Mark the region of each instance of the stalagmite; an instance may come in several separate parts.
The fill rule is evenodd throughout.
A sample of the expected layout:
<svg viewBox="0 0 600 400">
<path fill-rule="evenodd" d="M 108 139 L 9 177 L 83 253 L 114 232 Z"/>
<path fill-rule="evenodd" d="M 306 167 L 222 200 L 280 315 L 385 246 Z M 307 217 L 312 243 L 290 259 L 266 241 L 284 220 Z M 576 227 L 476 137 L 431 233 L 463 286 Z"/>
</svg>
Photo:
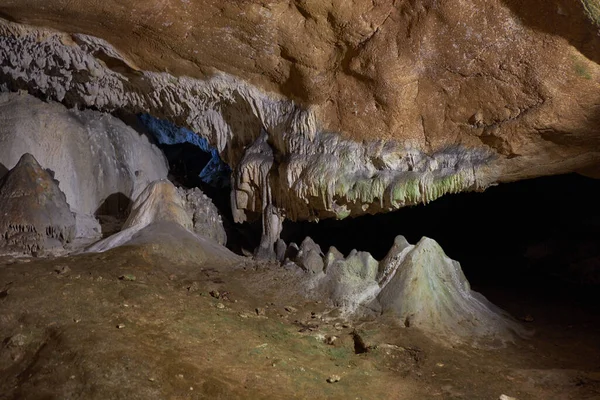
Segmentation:
<svg viewBox="0 0 600 400">
<path fill-rule="evenodd" d="M 96 215 L 123 213 L 127 212 L 127 204 L 119 204 L 121 198 L 126 203 L 134 199 L 150 182 L 167 177 L 168 167 L 164 154 L 145 137 L 114 116 L 90 110 L 69 109 L 60 103 L 42 101 L 28 94 L 0 93 L 0 164 L 9 169 L 14 167 L 23 153 L 31 153 L 42 166 L 52 171 L 71 209 L 76 215 L 76 237 L 100 238 L 102 234 Z"/>
<path fill-rule="evenodd" d="M 283 226 L 283 218 L 280 210 L 276 209 L 273 205 L 269 204 L 264 210 L 262 216 L 262 224 L 263 230 L 259 246 L 255 252 L 255 257 L 261 259 L 276 260 L 277 256 L 275 250 L 275 245 L 279 239 Z"/>
<path fill-rule="evenodd" d="M 394 312 L 407 327 L 415 327 L 449 343 L 468 343 L 478 346 L 497 346 L 513 341 L 518 336 L 527 336 L 528 332 L 509 315 L 491 303 L 482 295 L 472 290 L 461 269 L 459 263 L 448 258 L 440 246 L 433 239 L 423 238 L 414 246 L 406 246 L 402 237 L 396 243 L 384 261 L 380 264 L 380 271 L 385 271 L 381 281 L 382 289 L 376 298 L 383 312 Z"/>
<path fill-rule="evenodd" d="M 75 235 L 75 216 L 70 210 L 64 194 L 60 189 L 58 182 L 54 180 L 48 171 L 43 169 L 31 154 L 26 153 L 22 155 L 17 165 L 4 176 L 0 181 L 0 252 L 20 252 L 28 254 L 35 254 L 46 251 L 61 250 L 63 246 L 72 240 Z"/>
<path fill-rule="evenodd" d="M 152 183 L 140 194 L 133 204 L 131 213 L 124 225 L 122 231 L 89 247 L 85 252 L 103 252 L 121 246 L 149 245 L 154 247 L 169 243 L 176 248 L 182 248 L 176 256 L 187 253 L 194 261 L 201 262 L 211 259 L 227 263 L 239 261 L 239 257 L 212 239 L 201 235 L 194 232 L 194 223 L 186 208 L 186 203 L 172 183 L 167 180 L 160 180 Z"/>
<path fill-rule="evenodd" d="M 320 260 L 324 268 L 308 278 L 307 289 L 309 293 L 317 292 L 323 294 L 347 316 L 378 313 L 393 313 L 404 326 L 422 330 L 433 338 L 448 344 L 461 343 L 484 347 L 502 346 L 520 337 L 526 337 L 531 334 L 504 311 L 492 304 L 480 294 L 471 290 L 458 262 L 449 259 L 438 244 L 432 239 L 424 238 L 416 245 L 410 245 L 403 236 L 398 236 L 385 258 L 379 262 L 368 253 L 354 250 L 346 257 L 333 247 Z M 307 237 L 293 261 L 304 270 L 311 271 L 306 265 L 313 265 L 301 253 L 311 247 L 305 243 L 315 243 Z"/>
</svg>

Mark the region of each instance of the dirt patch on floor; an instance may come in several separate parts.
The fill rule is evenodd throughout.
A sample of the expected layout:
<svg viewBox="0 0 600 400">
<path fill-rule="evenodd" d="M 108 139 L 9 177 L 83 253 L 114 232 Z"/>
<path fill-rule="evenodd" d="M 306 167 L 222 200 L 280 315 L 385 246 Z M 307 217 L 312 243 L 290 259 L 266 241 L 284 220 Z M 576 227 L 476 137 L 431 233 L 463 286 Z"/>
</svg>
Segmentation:
<svg viewBox="0 0 600 400">
<path fill-rule="evenodd" d="M 197 265 L 149 247 L 122 248 L 103 253 L 51 259 L 0 259 L 0 399 L 284 399 L 297 398 L 376 399 L 497 399 L 502 393 L 520 399 L 600 399 L 600 357 L 597 319 L 567 329 L 553 320 L 531 321 L 538 333 L 530 340 L 497 350 L 448 347 L 424 337 L 418 330 L 404 327 L 389 315 L 370 320 L 346 321 L 322 299 L 307 299 L 292 289 L 303 279 L 303 272 L 247 261 L 228 266 L 213 264 Z"/>
</svg>

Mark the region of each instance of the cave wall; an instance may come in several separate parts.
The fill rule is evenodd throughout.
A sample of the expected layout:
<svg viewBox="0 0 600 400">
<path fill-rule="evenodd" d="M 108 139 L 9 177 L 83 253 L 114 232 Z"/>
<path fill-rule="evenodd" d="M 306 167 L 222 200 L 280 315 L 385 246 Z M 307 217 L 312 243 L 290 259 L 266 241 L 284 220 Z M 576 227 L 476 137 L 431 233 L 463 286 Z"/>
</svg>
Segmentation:
<svg viewBox="0 0 600 400">
<path fill-rule="evenodd" d="M 67 202 L 78 219 L 78 236 L 87 236 L 94 233 L 87 231 L 95 225 L 94 218 L 96 214 L 126 212 L 129 201 L 134 199 L 151 181 L 167 177 L 167 163 L 161 151 L 145 137 L 111 115 L 89 110 L 70 110 L 58 103 L 46 103 L 27 94 L 0 93 L 0 163 L 7 169 L 13 168 L 24 153 L 31 153 L 43 167 L 48 169 L 66 197 Z"/>
<path fill-rule="evenodd" d="M 315 219 L 381 212 L 432 200 L 446 193 L 483 189 L 491 184 L 590 168 L 600 160 L 600 96 L 597 27 L 585 2 L 545 2 L 481 1 L 333 1 L 227 2 L 216 4 L 207 1 L 167 3 L 156 1 L 72 2 L 28 0 L 2 2 L 0 13 L 9 20 L 0 24 L 0 54 L 2 79 L 7 89 L 20 89 L 80 107 L 147 112 L 191 129 L 209 140 L 233 169 L 232 203 L 238 222 L 262 211 L 269 201 L 292 219 Z M 267 136 L 264 145 L 256 141 L 264 131 Z"/>
</svg>

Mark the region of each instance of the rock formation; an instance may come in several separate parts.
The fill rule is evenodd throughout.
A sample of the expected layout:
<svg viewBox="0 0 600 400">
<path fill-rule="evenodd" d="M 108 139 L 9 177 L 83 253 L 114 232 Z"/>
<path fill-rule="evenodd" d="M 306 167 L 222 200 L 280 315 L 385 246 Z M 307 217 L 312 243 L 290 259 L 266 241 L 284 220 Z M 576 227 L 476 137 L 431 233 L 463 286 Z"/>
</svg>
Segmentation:
<svg viewBox="0 0 600 400">
<path fill-rule="evenodd" d="M 223 224 L 222 219 L 217 209 L 210 199 L 198 188 L 189 189 L 177 188 L 177 193 L 184 203 L 184 207 L 193 224 L 193 232 L 203 236 L 209 238 L 222 245 L 226 245 L 227 241 L 227 236 Z"/>
<path fill-rule="evenodd" d="M 416 327 L 451 343 L 468 341 L 475 345 L 498 345 L 512 340 L 517 336 L 525 336 L 529 333 L 506 313 L 491 303 L 482 295 L 472 290 L 462 271 L 459 263 L 448 258 L 441 247 L 433 239 L 423 238 L 414 247 L 392 250 L 388 257 L 394 260 L 383 268 L 389 271 L 389 278 L 385 280 L 377 298 L 383 312 L 390 311 L 396 314 L 407 327 Z"/>
<path fill-rule="evenodd" d="M 195 261 L 202 262 L 212 259 L 217 259 L 224 263 L 238 261 L 240 258 L 212 239 L 219 236 L 223 230 L 222 226 L 215 232 L 208 232 L 210 226 L 204 225 L 205 230 L 200 233 L 194 233 L 194 222 L 186 207 L 186 201 L 180 196 L 177 188 L 167 180 L 161 180 L 150 183 L 133 203 L 131 212 L 123 227 L 122 231 L 98 242 L 87 248 L 85 252 L 103 252 L 121 246 L 133 246 L 148 245 L 160 247 L 168 243 L 169 250 L 180 249 L 179 251 L 190 255 Z M 173 256 L 178 257 L 177 252 Z"/>
<path fill-rule="evenodd" d="M 7 173 L 0 181 L 0 252 L 16 252 L 28 254 L 36 254 L 60 249 L 75 237 L 75 218 L 69 207 L 64 194 L 60 189 L 58 184 L 47 171 L 42 168 L 31 154 L 25 153 L 19 160 L 16 166 Z"/>
<path fill-rule="evenodd" d="M 199 134 L 213 146 L 232 171 L 231 205 L 235 222 L 262 219 L 263 236 L 255 255 L 264 258 L 282 258 L 283 246 L 279 239 L 284 219 L 315 221 L 383 212 L 433 200 L 448 193 L 484 189 L 490 185 L 543 175 L 580 171 L 594 176 L 600 160 L 600 67 L 597 0 L 565 1 L 467 0 L 459 2 L 447 0 L 415 2 L 380 1 L 326 2 L 291 0 L 272 3 L 189 1 L 167 3 L 157 0 L 103 1 L 7 0 L 0 7 L 0 71 L 2 91 L 22 90 L 78 108 L 92 108 L 105 112 L 145 113 Z M 459 276 L 426 270 L 427 279 L 420 276 L 419 258 L 428 259 L 428 268 L 458 269 L 427 241 L 413 247 L 399 240 L 385 261 L 377 265 L 365 254 L 355 253 L 344 259 L 329 251 L 321 272 L 320 251 L 300 248 L 298 262 L 318 279 L 328 279 L 346 289 L 331 294 L 350 309 L 378 294 L 361 287 L 387 289 L 393 280 L 404 288 L 404 273 L 426 283 L 432 277 Z M 451 308 L 474 311 L 475 319 L 491 322 L 486 303 L 471 295 L 457 296 L 443 292 L 432 303 L 452 301 Z M 419 311 L 394 301 L 397 292 L 385 290 L 378 301 L 418 325 Z M 130 177 L 124 192 L 133 199 L 141 187 Z M 150 214 L 149 221 L 163 212 L 148 198 Z M 459 278 L 449 290 L 470 293 Z M 442 320 L 435 330 L 451 329 Z M 189 230 L 189 215 L 179 221 Z M 396 265 L 405 263 L 404 272 L 398 274 Z"/>
<path fill-rule="evenodd" d="M 302 269 L 313 273 L 307 278 L 307 291 L 323 294 L 347 316 L 377 313 L 393 313 L 404 326 L 419 329 L 436 339 L 448 344 L 467 343 L 475 346 L 488 347 L 502 346 L 518 337 L 526 337 L 531 334 L 506 313 L 491 303 L 480 294 L 471 290 L 458 262 L 449 259 L 438 244 L 432 239 L 424 238 L 415 245 L 410 245 L 403 236 L 398 236 L 386 257 L 381 261 L 377 261 L 367 252 L 353 251 L 346 257 L 333 247 L 319 260 L 324 269 L 317 271 L 313 267 L 316 263 L 313 257 L 302 256 L 302 248 L 319 248 L 310 238 L 306 239 L 297 255 L 291 258 Z"/>
<path fill-rule="evenodd" d="M 254 2 L 212 3 L 205 0 L 165 5 L 161 2 L 131 0 L 126 8 L 115 0 L 100 3 L 89 0 L 67 3 L 57 0 L 4 1 L 0 13 L 11 20 L 0 23 L 1 74 L 7 89 L 20 89 L 80 107 L 148 113 L 188 128 L 209 140 L 233 170 L 232 204 L 237 222 L 257 217 L 272 203 L 276 214 L 292 219 L 317 219 L 381 212 L 432 200 L 447 193 L 485 189 L 489 184 L 592 168 L 600 157 L 598 125 L 599 40 L 592 0 L 553 3 L 537 1 L 527 5 L 511 0 L 485 0 L 418 2 L 367 1 L 319 3 L 293 0 L 267 4 Z M 270 236 L 262 245 L 270 253 L 276 238 Z M 257 149 L 261 152 L 260 168 L 255 168 Z M 103 15 L 103 24 L 97 24 L 97 15 Z M 19 20 L 44 27 L 19 24 Z"/>
<path fill-rule="evenodd" d="M 148 183 L 167 176 L 167 164 L 161 151 L 153 145 L 148 140 L 116 118 L 109 115 L 93 111 L 69 110 L 57 103 L 46 103 L 26 94 L 6 94 L 0 94 L 0 164 L 11 169 L 17 162 L 21 154 L 27 152 L 33 154 L 42 165 L 53 172 L 53 177 L 58 180 L 72 210 L 77 215 L 77 237 L 94 237 L 100 234 L 95 214 L 128 210 L 115 210 L 128 205 L 112 204 L 120 198 L 134 198 L 145 188 Z"/>
</svg>

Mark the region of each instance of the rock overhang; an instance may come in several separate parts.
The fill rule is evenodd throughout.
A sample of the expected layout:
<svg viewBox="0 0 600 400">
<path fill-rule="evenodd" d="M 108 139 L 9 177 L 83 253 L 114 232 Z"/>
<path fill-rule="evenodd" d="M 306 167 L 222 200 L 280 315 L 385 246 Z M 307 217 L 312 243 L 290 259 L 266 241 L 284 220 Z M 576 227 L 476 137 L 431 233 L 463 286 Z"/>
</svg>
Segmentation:
<svg viewBox="0 0 600 400">
<path fill-rule="evenodd" d="M 212 21 L 189 27 L 187 38 L 168 51 L 169 43 L 175 43 L 170 28 L 177 32 L 191 20 L 188 7 L 207 7 L 203 2 L 181 4 L 181 10 L 164 10 L 154 17 L 164 38 L 156 47 L 155 63 L 144 42 L 156 32 L 136 32 L 141 42 L 137 52 L 126 39 L 93 24 L 84 28 L 68 15 L 44 22 L 32 0 L 31 22 L 73 32 L 69 34 L 5 22 L 2 27 L 4 59 L 2 75 L 11 88 L 21 88 L 74 105 L 112 111 L 147 112 L 193 130 L 213 143 L 233 171 L 232 204 L 239 222 L 262 212 L 266 203 L 272 203 L 292 219 L 344 218 L 348 216 L 388 211 L 409 205 L 430 201 L 446 193 L 482 189 L 494 183 L 588 168 L 600 159 L 597 128 L 598 64 L 586 57 L 587 51 L 568 45 L 561 37 L 537 36 L 502 2 L 487 7 L 474 0 L 466 4 L 476 15 L 460 15 L 448 2 L 417 7 L 382 2 L 369 9 L 331 11 L 327 6 L 296 2 L 269 5 L 250 2 L 233 11 L 228 3 L 219 8 Z M 146 25 L 116 8 L 107 14 L 107 23 L 126 30 Z M 359 110 L 362 98 L 381 97 L 375 115 L 385 122 L 385 129 Z M 223 40 L 246 35 L 259 41 L 271 34 L 272 44 L 262 41 L 251 50 Z M 208 51 L 188 54 L 183 50 L 195 43 L 202 51 L 213 47 L 207 37 L 193 36 L 200 30 L 220 44 L 221 55 Z M 286 34 L 291 12 L 299 12 L 305 25 L 294 38 Z M 283 60 L 289 70 L 284 81 L 270 73 L 269 59 Z M 540 63 L 541 43 L 564 55 Z M 21 6 L 7 4 L 3 12 L 18 21 Z M 411 34 L 397 31 L 409 19 L 414 26 Z M 458 21 L 472 32 L 466 42 L 461 28 L 451 26 Z M 142 14 L 156 4 L 133 2 Z M 263 131 L 270 150 L 256 148 Z M 395 93 L 402 103 L 387 104 L 384 98 Z M 337 106 L 337 122 L 332 124 L 330 102 Z M 407 43 L 393 46 L 390 38 L 403 36 Z M 232 30 L 220 30 L 221 18 L 227 19 Z M 292 51 L 288 48 L 302 38 L 305 44 Z M 267 176 L 260 175 L 260 165 L 270 165 Z M 431 24 L 436 21 L 440 29 L 433 38 Z M 579 18 L 576 7 L 569 7 L 571 18 Z M 323 57 L 333 47 L 341 54 Z M 598 39 L 586 38 L 588 46 L 595 46 Z M 490 26 L 481 26 L 476 18 L 484 18 Z M 48 13 L 60 14 L 51 2 Z M 93 19 L 93 7 L 82 19 Z M 248 20 L 265 28 L 249 28 Z M 295 83 L 291 71 L 304 78 Z M 398 60 L 387 54 L 395 47 Z M 310 93 L 324 92 L 327 100 Z M 454 41 L 454 49 L 441 47 Z M 247 148 L 258 150 L 250 158 Z M 39 58 L 45 58 L 49 64 L 40 65 Z M 179 14 L 180 20 L 165 20 Z M 121 25 L 129 19 L 133 27 Z M 229 56 L 232 65 L 222 63 Z M 246 65 L 240 59 L 255 60 Z M 399 123 L 390 125 L 391 116 Z M 330 19 L 321 18 L 330 11 Z M 320 72 L 320 82 L 313 75 Z"/>
</svg>

